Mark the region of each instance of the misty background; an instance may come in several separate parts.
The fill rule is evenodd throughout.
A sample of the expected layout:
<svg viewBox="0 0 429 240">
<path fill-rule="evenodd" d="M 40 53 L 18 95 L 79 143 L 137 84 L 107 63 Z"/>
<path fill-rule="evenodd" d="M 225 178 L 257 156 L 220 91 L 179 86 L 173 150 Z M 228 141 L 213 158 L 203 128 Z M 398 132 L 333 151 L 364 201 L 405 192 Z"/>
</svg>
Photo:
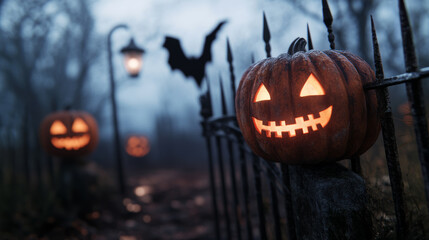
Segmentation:
<svg viewBox="0 0 429 240">
<path fill-rule="evenodd" d="M 234 65 L 237 84 L 244 70 L 250 65 L 252 53 L 257 61 L 266 57 L 262 38 L 262 14 L 265 10 L 271 33 L 272 56 L 276 56 L 286 51 L 290 44 L 296 37 L 307 37 L 307 23 L 309 24 L 315 49 L 328 49 L 327 32 L 322 20 L 321 0 L 300 1 L 296 0 L 217 0 L 144 0 L 74 0 L 0 0 L 0 111 L 0 144 L 11 154 L 37 168 L 49 161 L 38 144 L 39 124 L 45 115 L 68 107 L 91 113 L 99 123 L 100 142 L 96 151 L 90 156 L 97 164 L 107 167 L 113 166 L 113 136 L 107 62 L 107 34 L 112 27 L 120 23 L 128 24 L 130 30 L 117 30 L 112 39 L 120 131 L 124 146 L 126 137 L 132 134 L 142 134 L 148 136 L 151 143 L 151 153 L 143 159 L 126 158 L 127 171 L 131 165 L 196 166 L 206 164 L 206 156 L 204 143 L 201 133 L 198 98 L 201 93 L 193 79 L 187 78 L 179 71 L 172 71 L 167 63 L 168 53 L 162 46 L 166 35 L 180 38 L 186 56 L 200 56 L 205 36 L 221 21 L 225 19 L 229 21 L 219 33 L 212 47 L 213 61 L 207 65 L 206 71 L 213 92 L 218 93 L 220 76 L 226 84 L 230 80 L 226 58 L 226 37 L 230 40 L 234 58 Z M 374 17 L 380 44 L 386 77 L 405 72 L 396 2 L 385 0 L 352 1 L 331 0 L 330 5 L 334 19 L 333 27 L 337 49 L 346 49 L 364 58 L 373 67 L 369 15 Z M 429 66 L 429 2 L 422 0 L 408 0 L 407 4 L 414 32 L 414 39 L 420 67 Z M 134 37 L 137 44 L 145 49 L 141 74 L 137 79 L 131 79 L 126 73 L 119 50 L 128 43 L 130 37 Z M 396 120 L 403 124 L 398 127 L 407 125 L 398 109 L 406 102 L 405 86 L 390 88 L 392 106 Z M 218 94 L 211 94 L 215 109 L 214 116 L 220 115 Z M 229 101 L 229 114 L 233 114 L 231 92 L 225 90 Z M 427 80 L 424 86 L 428 89 Z"/>
</svg>

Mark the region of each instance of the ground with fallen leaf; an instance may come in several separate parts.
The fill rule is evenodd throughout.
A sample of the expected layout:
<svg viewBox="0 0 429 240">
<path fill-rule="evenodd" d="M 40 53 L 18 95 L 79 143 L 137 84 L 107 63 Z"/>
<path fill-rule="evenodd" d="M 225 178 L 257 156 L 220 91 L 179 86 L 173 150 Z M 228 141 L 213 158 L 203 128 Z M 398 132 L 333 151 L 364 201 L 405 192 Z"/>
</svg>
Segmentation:
<svg viewBox="0 0 429 240">
<path fill-rule="evenodd" d="M 128 193 L 126 197 L 108 197 L 104 203 L 96 206 L 96 210 L 89 213 L 85 216 L 67 221 L 55 226 L 42 236 L 30 235 L 25 239 L 60 239 L 125 240 L 190 239 L 201 239 L 208 240 L 213 239 L 213 224 L 209 191 L 209 184 L 206 172 L 201 170 L 167 169 L 144 171 L 133 177 L 128 177 Z"/>
</svg>

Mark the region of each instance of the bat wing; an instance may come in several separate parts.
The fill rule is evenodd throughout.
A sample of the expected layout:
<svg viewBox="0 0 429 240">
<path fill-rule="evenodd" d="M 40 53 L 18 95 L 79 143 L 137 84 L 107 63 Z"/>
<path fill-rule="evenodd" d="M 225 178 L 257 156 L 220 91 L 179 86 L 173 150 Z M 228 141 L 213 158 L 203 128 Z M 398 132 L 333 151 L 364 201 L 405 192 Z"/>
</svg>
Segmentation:
<svg viewBox="0 0 429 240">
<path fill-rule="evenodd" d="M 167 36 L 164 42 L 163 47 L 166 48 L 169 53 L 169 55 L 168 62 L 172 70 L 177 69 L 178 69 L 183 71 L 185 66 L 189 63 L 189 60 L 185 55 L 181 46 L 179 39 Z"/>
<path fill-rule="evenodd" d="M 212 60 L 211 51 L 211 47 L 213 42 L 216 38 L 217 33 L 218 33 L 224 24 L 228 22 L 224 20 L 219 23 L 213 31 L 206 36 L 204 46 L 202 55 L 200 56 L 200 60 L 206 62 L 204 63 L 209 62 Z"/>
</svg>

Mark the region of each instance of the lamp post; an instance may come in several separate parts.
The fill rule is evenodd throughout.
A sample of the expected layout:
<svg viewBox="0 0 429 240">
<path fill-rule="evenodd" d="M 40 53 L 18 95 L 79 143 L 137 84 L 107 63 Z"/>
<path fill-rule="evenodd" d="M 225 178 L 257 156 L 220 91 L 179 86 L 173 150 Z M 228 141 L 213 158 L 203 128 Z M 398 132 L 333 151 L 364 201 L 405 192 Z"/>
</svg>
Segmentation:
<svg viewBox="0 0 429 240">
<path fill-rule="evenodd" d="M 115 31 L 119 29 L 128 29 L 128 26 L 124 24 L 120 24 L 115 26 L 109 31 L 107 39 L 108 54 L 108 58 L 110 81 L 110 93 L 112 108 L 112 113 L 114 132 L 114 139 L 117 168 L 117 175 L 121 194 L 124 195 L 125 193 L 125 185 L 123 173 L 123 166 L 120 140 L 118 123 L 117 110 L 115 91 L 115 85 L 113 64 L 112 53 L 112 36 Z M 125 57 L 125 65 L 126 69 L 131 77 L 137 77 L 140 71 L 142 64 L 142 55 L 144 52 L 144 50 L 136 46 L 133 39 L 131 39 L 129 45 L 121 49 L 121 53 L 123 53 Z"/>
</svg>

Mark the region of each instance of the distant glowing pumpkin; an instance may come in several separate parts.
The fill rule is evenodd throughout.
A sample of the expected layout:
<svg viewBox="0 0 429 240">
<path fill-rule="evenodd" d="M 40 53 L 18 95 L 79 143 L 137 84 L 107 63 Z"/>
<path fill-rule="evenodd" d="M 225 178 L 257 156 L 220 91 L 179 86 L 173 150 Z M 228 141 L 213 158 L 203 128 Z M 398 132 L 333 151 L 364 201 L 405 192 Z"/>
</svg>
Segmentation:
<svg viewBox="0 0 429 240">
<path fill-rule="evenodd" d="M 40 131 L 41 145 L 47 152 L 55 156 L 64 157 L 73 157 L 82 156 L 91 153 L 95 148 L 98 142 L 98 127 L 94 118 L 88 113 L 81 111 L 60 111 L 49 115 L 42 121 Z"/>
<path fill-rule="evenodd" d="M 380 129 L 375 91 L 364 92 L 363 84 L 375 81 L 374 73 L 368 64 L 360 58 L 348 52 L 332 50 L 322 51 L 313 50 L 306 52 L 301 50 L 290 54 L 283 54 L 276 58 L 270 58 L 262 60 L 250 66 L 244 74 L 239 85 L 235 102 L 237 119 L 245 140 L 254 152 L 267 160 L 292 164 L 313 164 L 338 161 L 365 152 L 377 139 Z"/>
<path fill-rule="evenodd" d="M 150 152 L 150 144 L 148 139 L 144 136 L 137 136 L 133 135 L 135 136 L 130 136 L 127 140 L 126 147 L 126 151 L 130 156 L 135 157 L 142 157 L 146 155 Z"/>
</svg>

